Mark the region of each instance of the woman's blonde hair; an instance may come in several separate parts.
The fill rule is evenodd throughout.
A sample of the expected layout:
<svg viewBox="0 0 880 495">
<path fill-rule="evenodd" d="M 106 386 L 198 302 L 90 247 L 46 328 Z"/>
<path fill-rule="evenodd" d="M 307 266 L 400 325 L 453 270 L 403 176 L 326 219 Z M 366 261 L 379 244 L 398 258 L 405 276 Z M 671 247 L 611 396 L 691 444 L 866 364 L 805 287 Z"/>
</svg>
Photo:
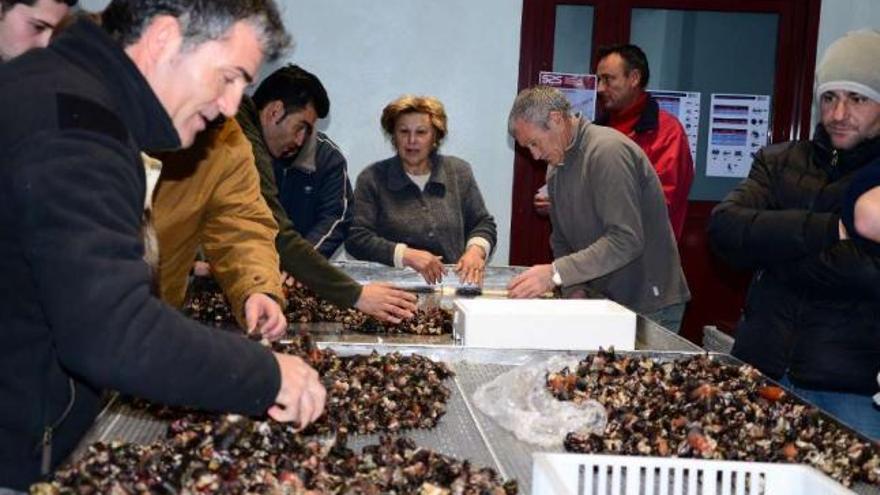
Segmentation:
<svg viewBox="0 0 880 495">
<path fill-rule="evenodd" d="M 447 118 L 443 104 L 436 97 L 427 96 L 403 95 L 390 103 L 384 108 L 380 120 L 382 127 L 394 142 L 394 129 L 398 118 L 402 115 L 410 113 L 420 113 L 427 114 L 435 131 L 435 147 L 439 145 L 447 133 Z"/>
</svg>

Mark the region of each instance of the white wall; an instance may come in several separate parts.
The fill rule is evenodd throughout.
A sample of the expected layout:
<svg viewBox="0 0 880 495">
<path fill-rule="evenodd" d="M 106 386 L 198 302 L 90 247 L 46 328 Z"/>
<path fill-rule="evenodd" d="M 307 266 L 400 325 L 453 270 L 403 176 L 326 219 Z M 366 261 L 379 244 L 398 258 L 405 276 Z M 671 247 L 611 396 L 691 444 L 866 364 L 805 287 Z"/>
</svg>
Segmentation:
<svg viewBox="0 0 880 495">
<path fill-rule="evenodd" d="M 404 93 L 430 94 L 439 97 L 446 107 L 450 131 L 441 151 L 470 161 L 487 204 L 498 225 L 498 244 L 493 264 L 508 263 L 513 167 L 513 148 L 506 131 L 507 114 L 516 94 L 520 46 L 521 0 L 384 0 L 380 2 L 365 0 L 279 0 L 284 22 L 295 38 L 295 47 L 281 63 L 294 62 L 317 74 L 328 90 L 331 101 L 330 115 L 319 126 L 341 146 L 348 159 L 352 182 L 367 164 L 392 156 L 393 150 L 383 135 L 379 123 L 380 110 L 391 100 Z M 108 0 L 80 0 L 80 5 L 87 10 L 101 10 Z M 263 68 L 263 77 L 277 67 L 277 63 Z"/>
</svg>

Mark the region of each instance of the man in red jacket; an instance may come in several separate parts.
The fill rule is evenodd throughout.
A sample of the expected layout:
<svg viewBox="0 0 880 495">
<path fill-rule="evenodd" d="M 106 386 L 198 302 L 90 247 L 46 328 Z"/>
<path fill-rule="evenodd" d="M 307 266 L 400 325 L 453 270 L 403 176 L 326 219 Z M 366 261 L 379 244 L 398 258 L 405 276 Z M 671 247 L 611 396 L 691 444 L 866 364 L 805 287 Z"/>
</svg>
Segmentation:
<svg viewBox="0 0 880 495">
<path fill-rule="evenodd" d="M 659 109 L 658 103 L 645 91 L 650 75 L 647 59 L 643 51 L 636 45 L 626 44 L 599 48 L 596 73 L 598 77 L 598 97 L 606 114 L 595 123 L 612 127 L 626 135 L 638 144 L 647 155 L 658 175 L 663 189 L 670 220 L 676 240 L 680 240 L 685 219 L 689 192 L 694 176 L 694 167 L 686 133 L 677 119 L 666 111 Z"/>
</svg>

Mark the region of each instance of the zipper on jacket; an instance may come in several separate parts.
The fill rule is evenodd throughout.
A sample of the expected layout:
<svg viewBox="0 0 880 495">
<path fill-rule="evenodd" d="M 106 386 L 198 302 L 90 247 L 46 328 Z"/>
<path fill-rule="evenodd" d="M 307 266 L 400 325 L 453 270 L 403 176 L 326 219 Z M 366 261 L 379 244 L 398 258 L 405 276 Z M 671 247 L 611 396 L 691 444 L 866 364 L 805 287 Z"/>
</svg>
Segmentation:
<svg viewBox="0 0 880 495">
<path fill-rule="evenodd" d="M 838 150 L 834 149 L 833 151 L 832 149 L 831 167 L 835 168 L 837 167 L 838 159 L 839 159 Z"/>
<path fill-rule="evenodd" d="M 51 425 L 45 427 L 43 433 L 41 441 L 38 446 L 41 450 L 41 468 L 40 472 L 43 477 L 47 475 L 51 472 L 52 454 L 52 443 L 54 432 L 66 418 L 72 410 L 75 400 L 75 384 L 72 378 L 68 378 L 70 393 L 70 397 L 67 406 L 59 418 Z"/>
</svg>

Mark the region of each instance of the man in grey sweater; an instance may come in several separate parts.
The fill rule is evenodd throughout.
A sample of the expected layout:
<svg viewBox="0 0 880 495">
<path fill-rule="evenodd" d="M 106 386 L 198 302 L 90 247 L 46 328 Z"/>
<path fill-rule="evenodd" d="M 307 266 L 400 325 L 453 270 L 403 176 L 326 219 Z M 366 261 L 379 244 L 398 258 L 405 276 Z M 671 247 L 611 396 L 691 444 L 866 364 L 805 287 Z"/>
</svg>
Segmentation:
<svg viewBox="0 0 880 495">
<path fill-rule="evenodd" d="M 555 260 L 552 264 L 534 266 L 510 281 L 510 297 L 533 297 L 561 285 L 564 296 L 582 292 L 609 298 L 677 332 L 690 294 L 682 271 L 659 180 L 648 158 L 636 144 L 617 131 L 596 125 L 577 115 L 572 115 L 569 102 L 560 91 L 546 86 L 523 90 L 517 97 L 509 116 L 509 133 L 536 158 L 548 162 L 548 186 L 551 203 L 550 215 L 552 227 L 551 242 Z"/>
</svg>

